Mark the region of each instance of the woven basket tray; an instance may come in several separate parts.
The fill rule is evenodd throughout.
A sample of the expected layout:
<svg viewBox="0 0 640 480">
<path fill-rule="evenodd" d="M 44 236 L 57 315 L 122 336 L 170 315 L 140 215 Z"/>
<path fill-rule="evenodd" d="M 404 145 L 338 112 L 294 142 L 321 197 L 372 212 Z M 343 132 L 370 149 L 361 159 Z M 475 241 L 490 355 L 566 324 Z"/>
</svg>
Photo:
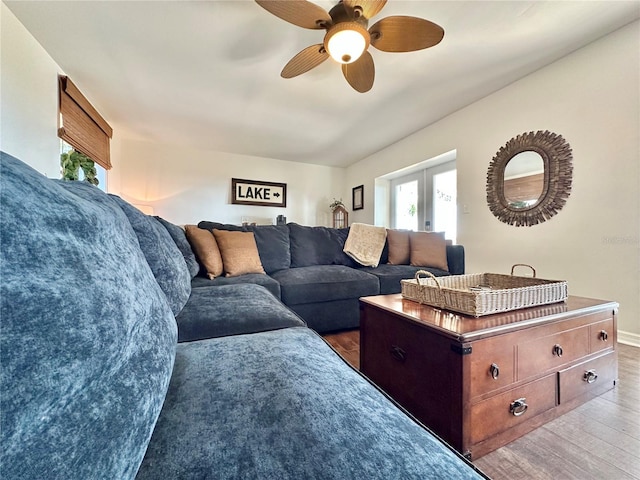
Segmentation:
<svg viewBox="0 0 640 480">
<path fill-rule="evenodd" d="M 413 301 L 477 317 L 485 315 L 564 301 L 567 299 L 567 282 L 535 278 L 535 269 L 529 265 L 517 264 L 512 267 L 511 275 L 486 273 L 436 277 L 429 272 L 422 270 L 416 272 L 415 279 L 401 280 L 402 296 Z M 533 277 L 513 276 L 515 266 L 525 266 L 533 269 Z"/>
</svg>

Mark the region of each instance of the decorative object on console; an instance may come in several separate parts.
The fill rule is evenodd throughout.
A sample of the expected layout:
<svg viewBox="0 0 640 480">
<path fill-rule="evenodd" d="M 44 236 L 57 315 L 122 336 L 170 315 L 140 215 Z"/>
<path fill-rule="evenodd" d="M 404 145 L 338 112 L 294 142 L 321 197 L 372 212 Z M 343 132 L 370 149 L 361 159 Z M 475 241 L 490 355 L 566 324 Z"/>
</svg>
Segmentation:
<svg viewBox="0 0 640 480">
<path fill-rule="evenodd" d="M 508 141 L 494 156 L 489 167 L 487 177 L 487 202 L 492 213 L 502 222 L 517 226 L 531 226 L 541 223 L 554 216 L 564 205 L 571 191 L 572 177 L 572 151 L 570 146 L 562 136 L 548 131 L 538 131 L 521 134 Z M 511 179 L 506 176 L 507 166 L 513 172 Z"/>
<path fill-rule="evenodd" d="M 259 206 L 286 207 L 286 199 L 287 187 L 286 183 L 280 183 L 260 181 L 232 178 L 232 204 Z"/>
<path fill-rule="evenodd" d="M 367 30 L 369 19 L 379 13 L 386 4 L 386 0 L 378 1 L 342 0 L 328 12 L 323 8 L 305 0 L 276 1 L 272 0 L 255 0 L 259 5 L 274 15 L 297 26 L 310 29 L 324 29 L 326 32 L 323 43 L 307 47 L 292 58 L 283 69 L 280 75 L 284 78 L 291 78 L 307 72 L 331 57 L 342 66 L 343 75 L 349 84 L 357 91 L 363 93 L 369 91 L 373 86 L 375 74 L 373 58 L 367 50 L 370 45 L 386 52 L 410 52 L 435 46 L 443 39 L 444 31 L 440 26 L 420 18 L 408 16 L 392 16 L 381 19 Z"/>
<path fill-rule="evenodd" d="M 361 265 L 377 268 L 385 243 L 387 234 L 385 228 L 359 223 L 353 223 L 350 228 L 348 237 L 345 243 L 343 251 Z"/>
<path fill-rule="evenodd" d="M 339 205 L 334 208 L 332 212 L 333 224 L 333 228 L 348 228 L 348 213 L 344 206 Z"/>
<path fill-rule="evenodd" d="M 363 199 L 363 191 L 364 187 L 365 186 L 361 185 L 352 189 L 352 202 L 353 210 L 359 210 L 364 208 Z"/>
</svg>

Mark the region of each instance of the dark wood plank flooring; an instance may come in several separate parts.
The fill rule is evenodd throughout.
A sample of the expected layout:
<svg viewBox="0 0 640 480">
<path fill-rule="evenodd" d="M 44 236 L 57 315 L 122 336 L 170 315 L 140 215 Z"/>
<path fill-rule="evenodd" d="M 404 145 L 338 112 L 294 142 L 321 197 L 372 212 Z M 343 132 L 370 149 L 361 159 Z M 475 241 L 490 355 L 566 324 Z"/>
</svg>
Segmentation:
<svg viewBox="0 0 640 480">
<path fill-rule="evenodd" d="M 495 480 L 542 479 L 611 480 L 640 479 L 640 348 L 618 344 L 619 368 L 619 382 L 617 387 L 501 448 L 475 460 L 475 464 Z M 325 335 L 325 339 L 355 368 L 359 368 L 359 330 L 353 330 L 334 334 Z"/>
</svg>

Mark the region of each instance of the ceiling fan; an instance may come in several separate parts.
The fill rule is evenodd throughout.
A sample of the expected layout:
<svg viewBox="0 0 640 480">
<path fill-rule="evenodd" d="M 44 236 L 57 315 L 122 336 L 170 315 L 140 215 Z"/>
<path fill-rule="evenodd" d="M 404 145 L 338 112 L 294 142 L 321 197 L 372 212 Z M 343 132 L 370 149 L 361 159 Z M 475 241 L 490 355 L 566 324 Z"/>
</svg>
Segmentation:
<svg viewBox="0 0 640 480">
<path fill-rule="evenodd" d="M 274 15 L 297 26 L 310 29 L 326 30 L 323 43 L 307 47 L 294 56 L 285 66 L 280 74 L 284 78 L 291 78 L 304 73 L 319 65 L 330 57 L 342 65 L 342 72 L 348 83 L 357 91 L 363 93 L 369 91 L 373 85 L 375 74 L 373 58 L 367 50 L 370 45 L 386 52 L 408 52 L 427 48 L 438 44 L 444 36 L 444 30 L 438 25 L 427 20 L 409 16 L 391 16 L 381 19 L 367 30 L 369 19 L 379 13 L 388 0 L 342 0 L 328 12 L 321 7 L 306 0 L 254 0 L 262 7 Z"/>
</svg>

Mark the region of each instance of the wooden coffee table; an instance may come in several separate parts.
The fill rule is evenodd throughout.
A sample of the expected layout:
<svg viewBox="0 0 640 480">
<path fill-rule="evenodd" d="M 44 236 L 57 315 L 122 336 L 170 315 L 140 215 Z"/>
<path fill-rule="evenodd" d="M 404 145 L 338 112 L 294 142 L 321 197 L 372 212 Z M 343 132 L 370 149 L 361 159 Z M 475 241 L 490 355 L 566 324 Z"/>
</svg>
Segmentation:
<svg viewBox="0 0 640 480">
<path fill-rule="evenodd" d="M 475 459 L 515 439 L 615 386 L 617 378 L 617 303 L 572 296 L 565 302 L 476 318 L 449 312 L 407 300 L 396 294 L 360 298 L 360 368 L 363 373 L 444 440 L 470 459 Z"/>
</svg>

